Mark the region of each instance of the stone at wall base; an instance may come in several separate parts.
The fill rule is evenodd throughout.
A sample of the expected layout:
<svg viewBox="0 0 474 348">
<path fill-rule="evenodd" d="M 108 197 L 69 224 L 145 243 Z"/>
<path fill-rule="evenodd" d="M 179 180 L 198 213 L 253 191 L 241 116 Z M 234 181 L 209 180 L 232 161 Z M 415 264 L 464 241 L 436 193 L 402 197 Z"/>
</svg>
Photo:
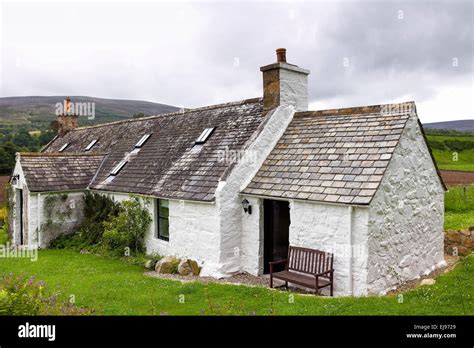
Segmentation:
<svg viewBox="0 0 474 348">
<path fill-rule="evenodd" d="M 437 282 L 433 279 L 429 279 L 429 278 L 427 279 L 423 279 L 420 284 L 420 286 L 429 285 L 433 285 Z"/>
<path fill-rule="evenodd" d="M 179 259 L 173 256 L 166 256 L 156 263 L 155 270 L 157 273 L 164 274 L 172 274 L 176 273 L 179 263 Z"/>
</svg>

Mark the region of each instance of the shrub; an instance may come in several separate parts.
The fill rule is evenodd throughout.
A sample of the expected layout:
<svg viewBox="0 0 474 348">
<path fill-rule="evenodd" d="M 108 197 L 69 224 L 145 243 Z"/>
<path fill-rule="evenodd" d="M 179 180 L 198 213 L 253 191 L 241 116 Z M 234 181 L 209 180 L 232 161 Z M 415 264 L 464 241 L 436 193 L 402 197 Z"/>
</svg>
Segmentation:
<svg viewBox="0 0 474 348">
<path fill-rule="evenodd" d="M 121 209 L 120 204 L 107 196 L 96 193 L 86 192 L 84 199 L 84 219 L 76 232 L 68 235 L 62 235 L 55 239 L 51 244 L 52 248 L 62 249 L 66 248 L 78 250 L 86 249 L 90 250 L 95 248 L 102 243 L 104 228 L 104 222 L 118 215 Z"/>
<path fill-rule="evenodd" d="M 84 242 L 90 245 L 97 244 L 102 240 L 102 236 L 104 232 L 104 225 L 103 223 L 118 215 L 121 209 L 120 204 L 107 196 L 95 193 L 86 192 L 84 200 L 85 200 L 84 209 L 84 218 L 83 222 L 79 228 L 80 233 Z"/>
<path fill-rule="evenodd" d="M 11 274 L 0 274 L 0 315 L 88 315 L 94 312 L 90 309 L 82 308 L 75 306 L 71 303 L 64 300 L 64 296 L 60 292 L 48 293 L 45 289 L 45 285 L 42 281 L 38 281 L 33 277 L 27 278 L 22 275 Z"/>
<path fill-rule="evenodd" d="M 139 198 L 132 195 L 130 199 L 122 202 L 122 208 L 118 215 L 110 220 L 104 222 L 105 231 L 103 235 L 103 240 L 104 246 L 107 250 L 122 253 L 128 248 L 136 254 L 144 252 L 144 241 L 145 235 L 148 230 L 151 223 L 151 218 L 146 208 L 149 203 L 146 199 L 143 207 Z"/>
</svg>

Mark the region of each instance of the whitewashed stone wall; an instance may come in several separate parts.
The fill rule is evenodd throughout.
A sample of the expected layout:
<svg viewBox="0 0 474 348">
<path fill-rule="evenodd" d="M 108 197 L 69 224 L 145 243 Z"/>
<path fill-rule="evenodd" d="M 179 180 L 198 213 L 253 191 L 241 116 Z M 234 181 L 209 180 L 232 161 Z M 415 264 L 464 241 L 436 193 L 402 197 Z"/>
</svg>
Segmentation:
<svg viewBox="0 0 474 348">
<path fill-rule="evenodd" d="M 28 246 L 34 246 L 36 245 L 42 248 L 49 246 L 50 242 L 60 235 L 66 234 L 74 232 L 83 220 L 84 200 L 84 192 L 64 192 L 62 193 L 30 193 L 28 199 L 28 232 Z M 47 228 L 47 218 L 45 208 L 45 199 L 49 196 L 57 197 L 65 193 L 67 197 L 64 204 L 70 212 L 70 216 L 66 216 L 62 220 L 53 214 L 52 218 L 53 228 Z"/>
<path fill-rule="evenodd" d="M 21 220 L 19 215 L 20 209 L 19 204 L 18 189 L 23 189 L 23 244 L 31 248 L 39 247 L 43 248 L 47 247 L 52 240 L 61 234 L 65 234 L 73 232 L 82 221 L 83 217 L 83 192 L 41 193 L 30 192 L 28 188 L 20 162 L 17 160 L 13 173 L 13 175 L 19 175 L 19 179 L 16 185 L 12 185 L 14 196 L 14 206 L 12 238 L 12 243 L 16 245 L 20 245 L 21 241 L 20 233 L 21 229 L 20 222 Z M 60 228 L 52 233 L 43 233 L 44 227 L 47 220 L 45 210 L 45 197 L 52 195 L 58 195 L 61 194 L 67 194 L 67 198 L 64 203 L 70 207 L 70 215 L 62 220 L 52 217 L 52 223 L 60 223 Z"/>
<path fill-rule="evenodd" d="M 369 218 L 369 271 L 367 277 L 369 293 L 376 294 L 383 293 L 400 282 L 415 278 L 444 264 L 443 250 L 444 190 L 439 179 L 425 143 L 415 114 L 413 114 L 408 121 L 400 142 L 396 149 L 380 187 L 371 203 Z"/>
<path fill-rule="evenodd" d="M 351 214 L 349 206 L 298 201 L 290 201 L 290 245 L 311 248 L 334 253 L 334 296 L 349 295 L 365 295 L 367 291 L 366 283 L 367 277 L 367 253 L 368 209 L 363 207 L 354 207 Z M 349 278 L 351 274 L 350 248 L 352 242 L 352 286 Z M 352 232 L 352 241 L 349 239 Z M 323 293 L 327 293 L 326 289 Z"/>
<path fill-rule="evenodd" d="M 309 71 L 296 67 L 290 66 L 288 69 L 284 68 L 280 68 L 280 101 L 281 105 L 292 105 L 296 111 L 308 111 L 308 77 Z"/>
<path fill-rule="evenodd" d="M 156 253 L 163 256 L 173 256 L 190 258 L 197 261 L 202 268 L 201 275 L 219 275 L 220 236 L 219 231 L 219 219 L 216 207 L 214 203 L 206 203 L 177 200 L 169 200 L 169 241 L 162 240 L 156 237 L 157 233 L 157 221 L 156 208 L 157 200 L 154 198 L 148 198 L 149 202 L 147 206 L 152 222 L 145 238 L 146 250 L 148 254 Z M 121 193 L 107 194 L 116 201 L 121 202 L 130 198 L 129 195 Z"/>
<path fill-rule="evenodd" d="M 258 275 L 263 273 L 263 200 L 255 197 L 246 197 L 249 202 L 252 206 L 252 214 L 244 213 L 242 208 L 242 215 L 241 258 L 241 270 L 253 275 Z"/>
<path fill-rule="evenodd" d="M 26 200 L 24 207 L 29 205 L 27 199 L 29 195 L 27 190 L 26 183 L 24 179 L 24 174 L 20 164 L 17 159 L 14 170 L 12 175 L 19 175 L 20 180 L 18 180 L 16 185 L 12 185 L 13 193 L 13 200 L 12 204 L 13 214 L 12 213 L 13 222 L 11 225 L 12 241 L 14 245 L 19 245 L 21 240 L 20 234 L 21 228 L 20 224 L 21 220 L 19 214 L 20 216 L 20 207 L 19 205 L 20 199 L 18 195 L 20 189 L 24 190 L 24 196 Z M 27 236 L 28 231 L 24 231 L 24 236 Z M 23 227 L 27 229 L 29 227 L 25 226 Z M 24 214 L 24 217 L 28 214 Z"/>
</svg>

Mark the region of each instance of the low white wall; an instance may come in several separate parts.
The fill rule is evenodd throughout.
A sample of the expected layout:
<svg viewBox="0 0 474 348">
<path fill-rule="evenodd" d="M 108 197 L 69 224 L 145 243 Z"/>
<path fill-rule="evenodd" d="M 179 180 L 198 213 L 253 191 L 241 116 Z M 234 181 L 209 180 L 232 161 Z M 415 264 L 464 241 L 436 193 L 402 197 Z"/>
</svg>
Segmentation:
<svg viewBox="0 0 474 348">
<path fill-rule="evenodd" d="M 352 220 L 348 206 L 296 201 L 290 201 L 290 245 L 311 248 L 334 253 L 334 295 L 365 295 L 367 291 L 366 283 L 367 275 L 367 240 L 368 218 L 368 209 L 361 207 L 353 207 Z M 352 228 L 352 282 L 353 294 L 350 286 L 350 243 L 349 236 L 350 228 Z"/>
<path fill-rule="evenodd" d="M 190 258 L 197 261 L 202 267 L 201 275 L 216 275 L 219 271 L 219 241 L 220 237 L 219 232 L 219 220 L 216 207 L 214 203 L 206 203 L 178 200 L 169 200 L 169 241 L 162 240 L 156 237 L 157 233 L 156 199 L 149 197 L 148 211 L 152 219 L 152 222 L 145 238 L 146 250 L 147 254 L 156 253 L 163 256 L 175 256 L 183 258 Z M 121 193 L 107 193 L 110 197 L 119 202 L 130 198 L 129 195 Z"/>
<path fill-rule="evenodd" d="M 30 193 L 28 200 L 28 245 L 33 246 L 37 245 L 42 248 L 49 246 L 50 242 L 61 235 L 74 232 L 83 220 L 84 196 L 84 192 L 66 192 L 62 193 Z M 61 201 L 55 204 L 62 205 L 62 210 L 68 210 L 70 214 L 61 219 L 54 213 L 51 218 L 52 226 L 48 228 L 45 204 L 46 197 L 58 197 L 65 194 L 67 197 L 64 202 L 58 198 Z"/>
<path fill-rule="evenodd" d="M 443 244 L 444 202 L 444 191 L 424 141 L 415 115 L 412 115 L 408 121 L 399 144 L 388 167 L 380 187 L 371 203 L 369 223 L 369 260 L 368 287 L 369 293 L 382 294 L 400 282 L 412 279 L 431 271 L 444 264 Z"/>
</svg>

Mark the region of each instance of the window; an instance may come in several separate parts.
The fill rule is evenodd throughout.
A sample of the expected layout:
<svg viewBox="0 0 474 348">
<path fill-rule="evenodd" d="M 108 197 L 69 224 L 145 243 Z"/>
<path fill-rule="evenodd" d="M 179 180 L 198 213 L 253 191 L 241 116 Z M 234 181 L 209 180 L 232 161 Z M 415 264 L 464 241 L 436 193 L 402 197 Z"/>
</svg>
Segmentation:
<svg viewBox="0 0 474 348">
<path fill-rule="evenodd" d="M 168 241 L 169 239 L 169 201 L 167 200 L 157 199 L 156 202 L 157 232 L 156 237 L 163 240 Z"/>
<path fill-rule="evenodd" d="M 147 134 L 143 135 L 137 143 L 136 142 L 135 148 L 141 148 L 151 135 L 152 134 Z"/>
<path fill-rule="evenodd" d="M 128 162 L 126 161 L 122 161 L 117 164 L 117 165 L 110 173 L 111 176 L 116 176 L 125 165 Z"/>
<path fill-rule="evenodd" d="M 69 143 L 67 143 L 63 145 L 59 150 L 59 152 L 62 152 L 68 147 Z"/>
<path fill-rule="evenodd" d="M 214 128 L 206 128 L 201 134 L 195 142 L 195 144 L 204 144 L 209 137 L 212 133 L 214 130 Z"/>
<path fill-rule="evenodd" d="M 85 149 L 85 151 L 87 151 L 91 150 L 92 147 L 96 144 L 97 140 L 96 138 L 95 140 L 93 140 L 89 143 Z"/>
</svg>

